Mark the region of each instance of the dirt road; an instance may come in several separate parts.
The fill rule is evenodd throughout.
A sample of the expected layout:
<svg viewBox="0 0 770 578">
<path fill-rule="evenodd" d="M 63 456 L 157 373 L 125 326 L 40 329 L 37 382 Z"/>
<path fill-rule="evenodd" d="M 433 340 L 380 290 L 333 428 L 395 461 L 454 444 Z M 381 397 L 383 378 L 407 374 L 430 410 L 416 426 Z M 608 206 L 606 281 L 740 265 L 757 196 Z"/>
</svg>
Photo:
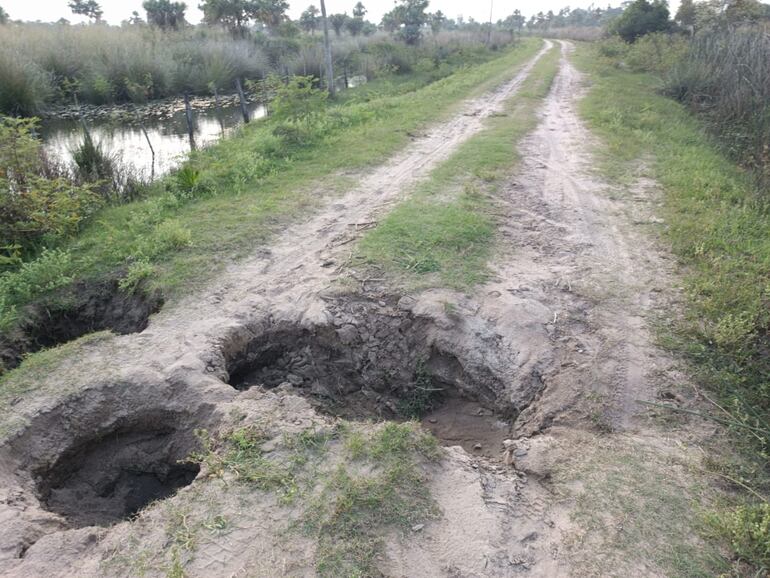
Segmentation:
<svg viewBox="0 0 770 578">
<path fill-rule="evenodd" d="M 232 267 L 214 287 L 158 314 L 143 333 L 98 341 L 65 360 L 29 394 L 20 395 L 3 427 L 0 509 L 0 573 L 11 576 L 133 575 L 138 568 L 123 559 L 148 551 L 148 575 L 162 574 L 172 512 L 202 512 L 215 491 L 194 470 L 177 464 L 194 445 L 193 428 L 221 429 L 235 422 L 268 415 L 277 430 L 292 431 L 330 421 L 317 409 L 351 417 L 389 417 L 401 394 L 391 386 L 424 371 L 452 394 L 452 402 L 426 424 L 462 446 L 448 449 L 445 461 L 428 469 L 429 484 L 443 515 L 409 536 L 389 535 L 379 568 L 387 576 L 544 576 L 605 574 L 608 567 L 638 575 L 665 575 L 661 561 L 644 561 L 613 542 L 615 535 L 574 520 L 587 503 L 611 529 L 619 525 L 613 494 L 608 503 L 592 502 L 591 488 L 602 485 L 601 471 L 618 470 L 617 456 L 646 455 L 641 477 L 660 483 L 663 462 L 691 459 L 676 438 L 651 426 L 637 399 L 652 400 L 680 378 L 672 360 L 654 346 L 647 326 L 656 309 L 670 306 L 670 261 L 654 242 L 656 198 L 652 182 L 625 191 L 601 182 L 592 170 L 591 139 L 575 111 L 584 85 L 568 59 L 572 46 L 562 42 L 560 71 L 541 112 L 541 124 L 521 145 L 524 161 L 499 198 L 502 219 L 494 280 L 467 296 L 439 289 L 412 295 L 393 295 L 383 281 L 362 279 L 347 267 L 347 256 L 358 235 L 473 134 L 517 90 L 537 60 L 530 61 L 510 82 L 465 105 L 453 119 L 428 131 L 398 156 L 363 178 L 358 186 L 302 223 L 296 224 L 256 256 Z M 186 576 L 312 575 L 314 546 L 301 536 L 286 542 L 283 509 L 270 498 L 244 509 L 237 499 L 219 496 L 222 515 L 239 521 L 228 534 L 211 534 L 185 561 Z M 126 522 L 137 487 L 150 499 L 180 493 Z M 686 473 L 677 469 L 665 481 L 676 493 L 689 492 Z M 538 58 L 553 45 L 547 41 Z"/>
</svg>

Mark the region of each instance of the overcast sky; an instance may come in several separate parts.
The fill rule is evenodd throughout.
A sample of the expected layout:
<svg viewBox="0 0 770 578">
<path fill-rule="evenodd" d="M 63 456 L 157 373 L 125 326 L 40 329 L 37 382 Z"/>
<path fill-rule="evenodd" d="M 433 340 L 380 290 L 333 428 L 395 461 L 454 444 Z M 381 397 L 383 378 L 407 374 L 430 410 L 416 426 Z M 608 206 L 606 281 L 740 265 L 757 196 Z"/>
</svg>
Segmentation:
<svg viewBox="0 0 770 578">
<path fill-rule="evenodd" d="M 68 0 L 0 0 L 0 4 L 9 14 L 12 19 L 51 21 L 55 21 L 63 17 L 74 23 L 84 20 L 73 15 L 67 6 Z M 495 21 L 509 15 L 517 8 L 528 16 L 539 11 L 558 10 L 564 6 L 583 7 L 590 5 L 590 1 L 583 2 L 572 0 L 492 0 L 494 4 L 492 13 Z M 490 6 L 489 0 L 430 0 L 429 11 L 441 10 L 447 17 L 455 18 L 459 15 L 473 18 L 479 21 L 488 21 Z M 117 24 L 130 17 L 132 11 L 136 10 L 144 17 L 141 0 L 100 0 L 104 17 L 110 23 Z M 362 0 L 369 12 L 366 17 L 375 22 L 379 22 L 383 14 L 391 9 L 394 4 L 394 0 Z M 332 13 L 350 11 L 357 0 L 326 0 L 327 12 Z M 290 15 L 294 20 L 310 4 L 320 5 L 318 0 L 290 0 Z M 187 20 L 196 24 L 202 15 L 197 6 L 200 0 L 187 0 Z M 601 6 L 607 6 L 607 0 L 603 0 L 595 3 Z M 673 12 L 678 2 L 674 0 L 671 4 Z M 620 4 L 620 0 L 609 2 L 615 6 Z"/>
</svg>

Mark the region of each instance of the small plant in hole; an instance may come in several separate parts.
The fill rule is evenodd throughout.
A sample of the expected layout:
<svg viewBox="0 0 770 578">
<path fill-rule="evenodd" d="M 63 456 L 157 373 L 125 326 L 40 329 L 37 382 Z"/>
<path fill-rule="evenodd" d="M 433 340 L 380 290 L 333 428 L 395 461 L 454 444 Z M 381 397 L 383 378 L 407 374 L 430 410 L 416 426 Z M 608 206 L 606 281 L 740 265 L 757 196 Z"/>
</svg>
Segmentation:
<svg viewBox="0 0 770 578">
<path fill-rule="evenodd" d="M 155 268 L 147 261 L 142 259 L 134 262 L 130 265 L 124 277 L 119 280 L 118 285 L 119 289 L 123 292 L 129 294 L 135 293 L 141 283 L 152 276 L 155 272 Z"/>
<path fill-rule="evenodd" d="M 444 390 L 434 385 L 432 377 L 427 371 L 424 361 L 420 361 L 417 366 L 415 373 L 414 384 L 399 401 L 397 405 L 397 410 L 402 417 L 409 419 L 418 419 L 434 409 L 438 404 Z"/>
</svg>

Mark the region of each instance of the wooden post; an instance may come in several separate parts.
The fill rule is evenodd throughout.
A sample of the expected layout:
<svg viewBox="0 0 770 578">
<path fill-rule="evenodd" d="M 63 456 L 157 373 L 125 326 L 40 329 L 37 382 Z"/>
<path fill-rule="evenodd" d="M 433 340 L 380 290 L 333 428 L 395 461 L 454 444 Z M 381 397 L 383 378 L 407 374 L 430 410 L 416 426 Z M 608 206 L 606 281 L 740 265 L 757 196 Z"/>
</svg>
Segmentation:
<svg viewBox="0 0 770 578">
<path fill-rule="evenodd" d="M 184 96 L 185 112 L 188 130 L 188 134 L 190 143 L 191 151 L 196 149 L 194 138 L 194 131 L 193 122 L 192 111 L 189 100 L 189 94 L 185 91 Z"/>
<path fill-rule="evenodd" d="M 245 97 L 240 79 L 241 78 L 236 78 L 235 83 L 239 98 L 240 106 L 243 118 L 245 123 L 249 123 L 250 119 Z"/>
<path fill-rule="evenodd" d="M 219 95 L 218 93 L 218 89 L 215 85 L 213 88 L 215 100 L 215 111 L 218 121 L 220 125 L 220 129 L 223 136 L 225 132 L 225 127 L 224 122 L 222 117 L 222 113 Z"/>
<path fill-rule="evenodd" d="M 147 132 L 146 128 L 142 119 L 137 110 L 136 106 L 134 106 L 134 113 L 147 142 L 149 148 L 151 152 L 151 181 L 154 181 L 155 159 L 155 152 Z"/>
<path fill-rule="evenodd" d="M 325 4 L 325 0 L 320 0 L 324 38 L 324 49 L 327 84 L 327 88 L 329 95 L 333 97 L 335 92 L 333 68 L 328 26 L 327 16 Z"/>
</svg>

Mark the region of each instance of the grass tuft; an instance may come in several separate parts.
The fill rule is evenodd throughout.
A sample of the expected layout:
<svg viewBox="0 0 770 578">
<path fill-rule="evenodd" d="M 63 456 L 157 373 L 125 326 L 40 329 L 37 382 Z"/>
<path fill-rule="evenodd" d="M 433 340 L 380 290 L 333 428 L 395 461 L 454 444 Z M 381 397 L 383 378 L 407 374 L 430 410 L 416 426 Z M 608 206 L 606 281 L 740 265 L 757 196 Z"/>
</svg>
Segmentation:
<svg viewBox="0 0 770 578">
<path fill-rule="evenodd" d="M 410 198 L 399 205 L 362 239 L 359 245 L 359 257 L 366 263 L 383 269 L 409 287 L 443 286 L 464 289 L 484 281 L 488 275 L 487 264 L 495 236 L 495 223 L 491 213 L 493 196 L 503 177 L 510 172 L 518 159 L 515 147 L 518 140 L 537 125 L 536 110 L 548 91 L 558 68 L 559 48 L 555 47 L 538 62 L 520 90 L 506 105 L 506 114 L 488 120 L 486 129 L 466 142 L 444 163 L 433 171 L 428 181 L 419 185 Z"/>
</svg>

